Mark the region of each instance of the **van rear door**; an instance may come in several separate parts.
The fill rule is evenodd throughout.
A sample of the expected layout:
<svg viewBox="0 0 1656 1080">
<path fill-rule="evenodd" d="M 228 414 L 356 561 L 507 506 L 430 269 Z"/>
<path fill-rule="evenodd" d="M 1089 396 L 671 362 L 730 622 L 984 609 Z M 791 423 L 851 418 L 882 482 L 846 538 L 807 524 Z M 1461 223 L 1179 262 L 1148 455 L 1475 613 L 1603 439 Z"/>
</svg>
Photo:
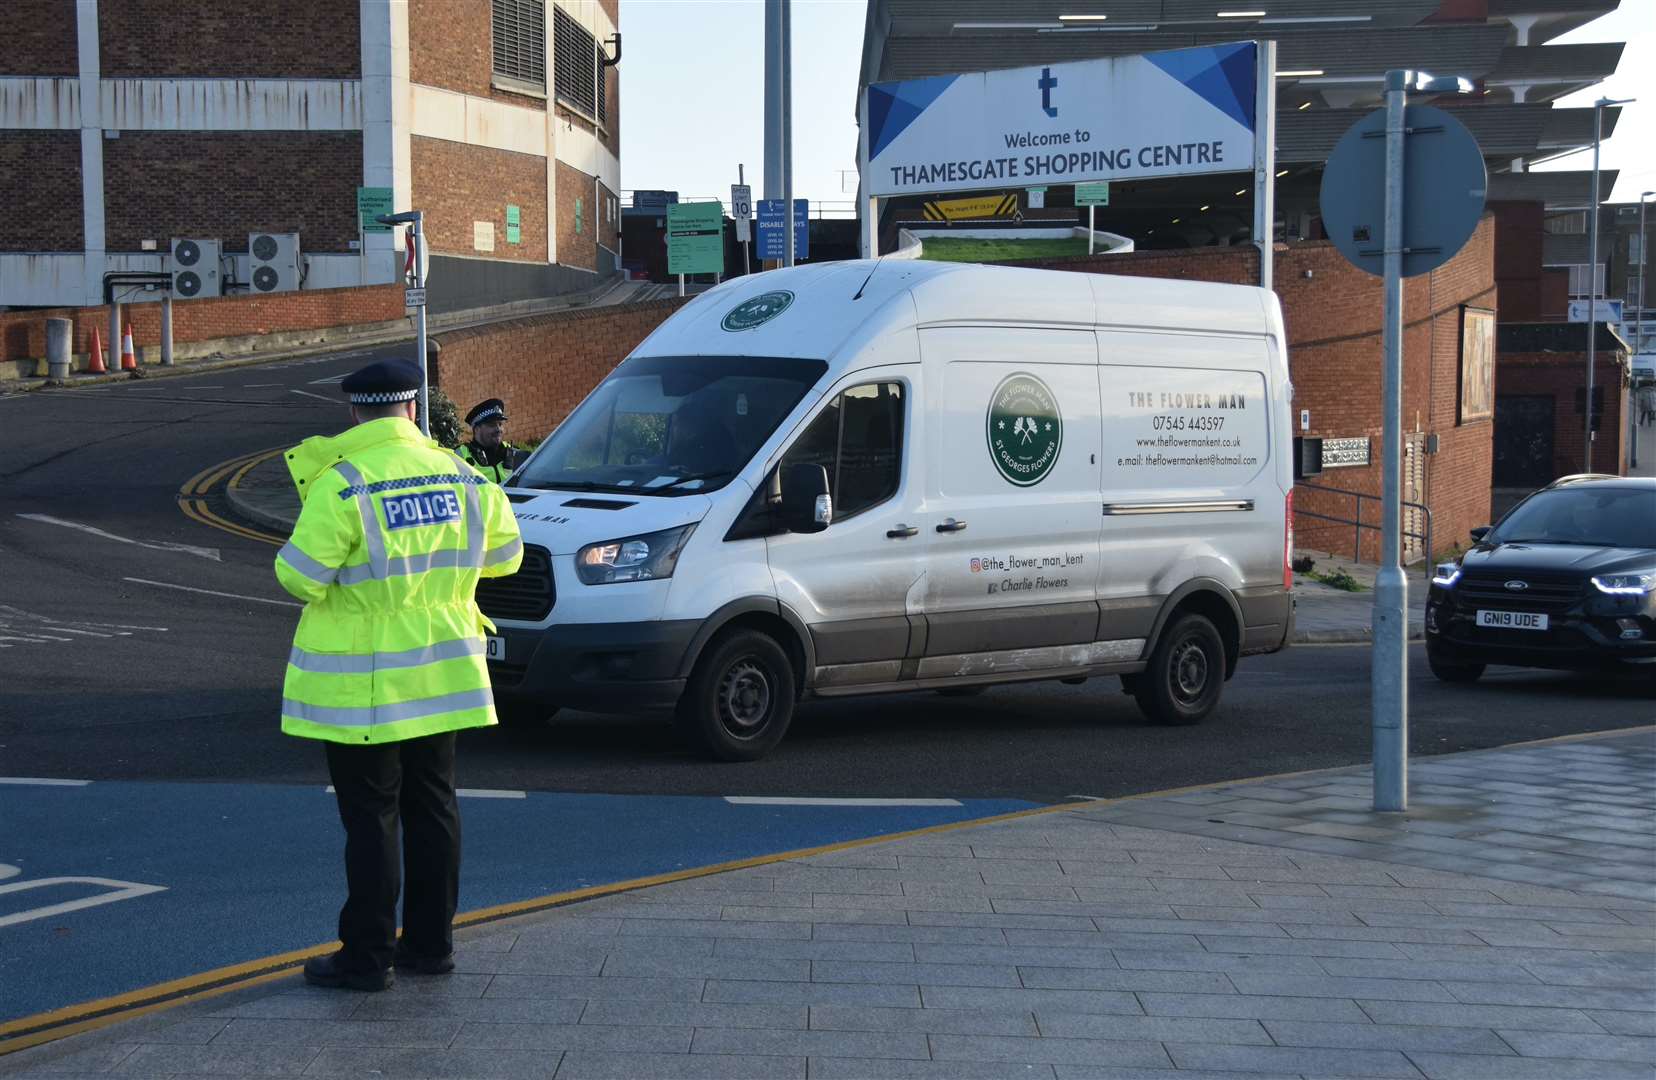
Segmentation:
<svg viewBox="0 0 1656 1080">
<path fill-rule="evenodd" d="M 1096 380 L 1096 342 L 1091 330 L 977 327 L 922 329 L 921 354 L 932 397 L 926 520 L 926 644 L 918 675 L 923 678 L 1080 666 L 1097 630 L 1096 584 L 1100 525 L 1098 455 L 1101 435 Z"/>
</svg>

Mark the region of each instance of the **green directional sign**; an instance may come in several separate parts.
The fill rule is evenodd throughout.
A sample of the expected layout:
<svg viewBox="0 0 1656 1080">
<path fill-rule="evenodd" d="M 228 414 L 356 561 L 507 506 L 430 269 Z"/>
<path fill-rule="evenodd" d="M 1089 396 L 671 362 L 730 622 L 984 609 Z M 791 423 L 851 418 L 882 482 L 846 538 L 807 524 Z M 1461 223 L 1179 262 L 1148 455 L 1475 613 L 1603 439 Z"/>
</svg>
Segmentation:
<svg viewBox="0 0 1656 1080">
<path fill-rule="evenodd" d="M 702 203 L 678 203 L 667 206 L 668 273 L 673 274 L 691 274 L 722 273 L 724 268 L 723 213 L 722 203 L 715 201 Z"/>
<path fill-rule="evenodd" d="M 507 204 L 506 209 L 506 241 L 511 244 L 517 244 L 521 242 L 521 209 L 518 205 Z"/>
<path fill-rule="evenodd" d="M 1109 205 L 1109 181 L 1102 182 L 1080 183 L 1075 186 L 1075 205 L 1079 206 L 1096 205 Z"/>
<path fill-rule="evenodd" d="M 389 187 L 357 187 L 357 207 L 360 230 L 367 233 L 387 233 L 392 231 L 392 227 L 375 221 L 376 216 L 394 213 L 394 190 Z"/>
</svg>

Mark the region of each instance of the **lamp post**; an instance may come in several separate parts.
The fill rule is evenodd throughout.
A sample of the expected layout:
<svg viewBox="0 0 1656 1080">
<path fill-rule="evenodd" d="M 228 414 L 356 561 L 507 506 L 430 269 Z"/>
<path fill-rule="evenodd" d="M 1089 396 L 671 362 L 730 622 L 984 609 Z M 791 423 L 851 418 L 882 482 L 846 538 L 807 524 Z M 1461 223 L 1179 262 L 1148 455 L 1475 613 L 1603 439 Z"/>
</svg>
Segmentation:
<svg viewBox="0 0 1656 1080">
<path fill-rule="evenodd" d="M 1645 290 L 1646 268 L 1649 262 L 1648 237 L 1646 230 L 1646 204 L 1651 195 L 1656 195 L 1656 191 L 1646 191 L 1639 193 L 1639 245 L 1640 257 L 1638 291 L 1639 321 L 1635 336 L 1635 353 L 1644 352 L 1645 323 L 1646 319 Z"/>
<path fill-rule="evenodd" d="M 1593 469 L 1593 396 L 1596 358 L 1596 332 L 1599 294 L 1597 272 L 1600 191 L 1599 186 L 1600 147 L 1602 134 L 1602 114 L 1604 107 L 1631 103 L 1636 99 L 1618 99 L 1600 98 L 1594 104 L 1593 166 L 1591 176 L 1589 235 L 1589 260 L 1587 272 L 1589 289 L 1587 371 L 1584 404 L 1584 472 L 1591 473 Z"/>
</svg>

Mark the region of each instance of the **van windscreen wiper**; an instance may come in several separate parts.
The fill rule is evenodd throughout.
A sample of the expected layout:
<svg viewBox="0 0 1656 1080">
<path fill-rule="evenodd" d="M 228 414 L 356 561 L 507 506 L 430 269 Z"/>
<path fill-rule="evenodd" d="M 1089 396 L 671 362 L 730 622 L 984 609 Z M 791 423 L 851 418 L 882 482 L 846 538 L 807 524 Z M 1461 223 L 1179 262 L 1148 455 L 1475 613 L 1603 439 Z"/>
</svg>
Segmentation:
<svg viewBox="0 0 1656 1080">
<path fill-rule="evenodd" d="M 733 475 L 734 470 L 725 469 L 699 473 L 689 474 L 675 478 L 663 485 L 642 489 L 646 491 L 658 493 L 687 483 L 721 478 Z"/>
</svg>

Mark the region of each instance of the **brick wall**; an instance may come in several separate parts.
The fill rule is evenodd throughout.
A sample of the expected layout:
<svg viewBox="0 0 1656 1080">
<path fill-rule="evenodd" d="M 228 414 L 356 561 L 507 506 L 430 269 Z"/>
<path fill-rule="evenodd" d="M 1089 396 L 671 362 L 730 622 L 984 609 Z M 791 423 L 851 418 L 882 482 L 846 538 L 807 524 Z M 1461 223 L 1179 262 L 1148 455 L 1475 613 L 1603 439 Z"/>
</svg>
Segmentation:
<svg viewBox="0 0 1656 1080">
<path fill-rule="evenodd" d="M 84 247 L 80 131 L 0 130 L 0 177 L 5 177 L 5 196 L 0 201 L 0 250 L 11 252 L 80 252 Z"/>
<path fill-rule="evenodd" d="M 561 162 L 556 163 L 557 239 L 557 262 L 563 265 L 594 270 L 597 264 L 596 237 L 602 221 L 601 208 L 594 203 L 594 178 Z M 580 205 L 580 231 L 577 232 L 577 199 Z"/>
<path fill-rule="evenodd" d="M 76 6 L 63 0 L 7 0 L 4 9 L 4 46 L 0 48 L 0 75 L 62 76 L 78 74 L 78 38 Z"/>
<path fill-rule="evenodd" d="M 404 316 L 401 284 L 375 287 L 306 291 L 269 296 L 240 296 L 174 302 L 174 344 L 395 320 Z M 0 313 L 0 362 L 39 360 L 45 357 L 45 320 L 50 317 L 69 318 L 75 323 L 71 349 L 75 354 L 87 353 L 93 328 L 108 336 L 109 308 L 101 307 L 46 309 Z M 160 303 L 125 304 L 124 317 L 132 324 L 136 349 L 160 348 Z"/>
<path fill-rule="evenodd" d="M 172 236 L 222 237 L 226 251 L 246 252 L 249 231 L 300 232 L 302 251 L 346 253 L 358 235 L 355 200 L 362 173 L 362 137 L 360 132 L 285 132 L 199 133 L 123 132 L 120 138 L 104 141 L 107 243 L 110 251 L 138 251 L 142 239 L 157 239 L 164 247 Z"/>
<path fill-rule="evenodd" d="M 545 109 L 545 99 L 497 88 L 492 85 L 492 19 L 490 5 L 482 0 L 407 0 L 410 56 L 410 78 L 412 82 L 541 110 Z"/>
<path fill-rule="evenodd" d="M 675 298 L 650 303 L 585 309 L 531 317 L 504 323 L 436 335 L 442 347 L 432 371 L 434 380 L 463 412 L 479 401 L 496 396 L 507 402 L 512 438 L 544 437 L 643 339 L 686 301 Z"/>
<path fill-rule="evenodd" d="M 1586 351 L 1577 352 L 1501 353 L 1497 370 L 1497 394 L 1548 396 L 1554 398 L 1553 473 L 1555 477 L 1581 472 L 1585 465 L 1583 447 L 1586 420 L 1577 397 L 1585 392 Z M 1622 409 L 1626 393 L 1625 354 L 1597 351 L 1594 369 L 1595 397 L 1602 396 L 1603 406 L 1596 428 L 1593 452 L 1592 471 L 1623 474 L 1626 461 L 1626 420 Z"/>
<path fill-rule="evenodd" d="M 542 262 L 548 261 L 546 203 L 546 158 L 416 136 L 412 138 L 412 192 L 414 203 L 426 212 L 425 230 L 432 252 Z M 496 246 L 492 252 L 478 252 L 475 247 L 475 221 L 493 222 Z M 509 203 L 520 207 L 520 244 L 506 243 L 506 207 Z"/>
<path fill-rule="evenodd" d="M 171 0 L 105 0 L 98 4 L 100 65 L 103 77 L 357 78 L 361 72 L 359 4 L 340 0 L 283 0 L 274 3 L 186 4 Z M 73 24 L 73 5 L 66 0 L 48 0 L 56 6 L 70 9 Z"/>
<path fill-rule="evenodd" d="M 1532 322 L 1542 319 L 1544 308 L 1542 285 L 1542 237 L 1543 205 L 1538 202 L 1503 202 L 1490 203 L 1490 209 L 1495 217 L 1495 273 L 1502 300 L 1502 320 L 1510 322 Z"/>
</svg>

